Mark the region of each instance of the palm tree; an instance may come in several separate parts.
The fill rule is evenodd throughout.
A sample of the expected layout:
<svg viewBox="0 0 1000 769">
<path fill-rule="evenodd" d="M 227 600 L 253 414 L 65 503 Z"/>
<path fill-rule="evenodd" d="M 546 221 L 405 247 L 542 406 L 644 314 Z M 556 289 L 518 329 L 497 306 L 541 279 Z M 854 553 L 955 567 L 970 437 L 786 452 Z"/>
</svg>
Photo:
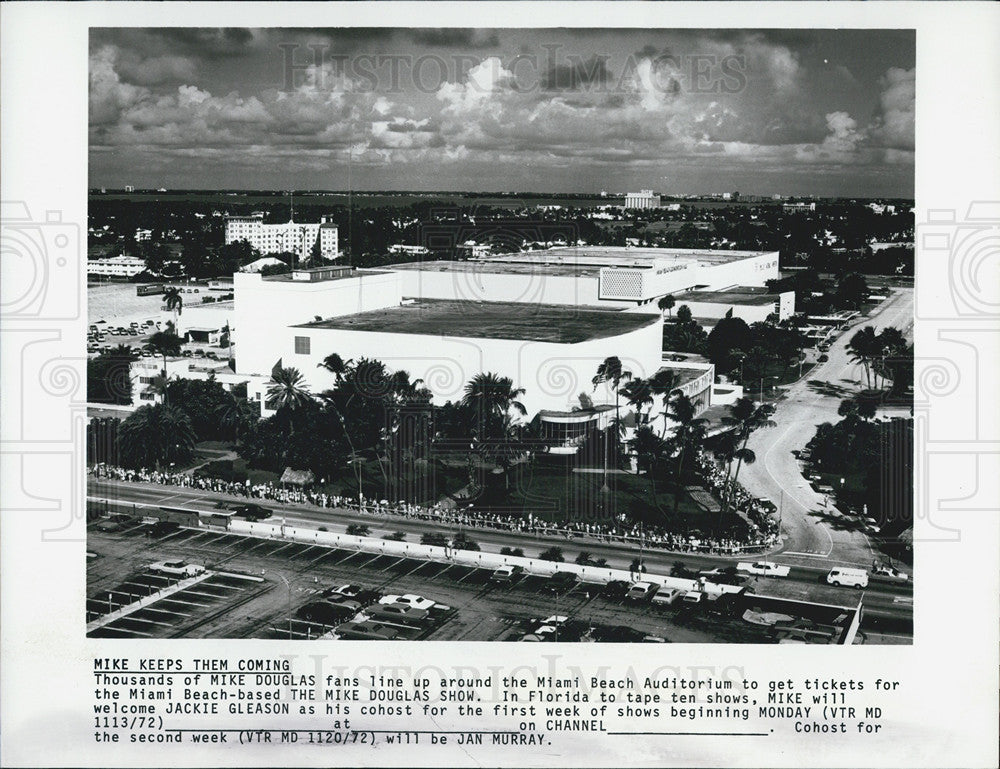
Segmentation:
<svg viewBox="0 0 1000 769">
<path fill-rule="evenodd" d="M 272 371 L 272 377 L 268 384 L 265 404 L 270 409 L 281 412 L 285 411 L 292 412 L 309 402 L 311 398 L 308 388 L 304 383 L 302 375 L 298 369 L 293 367 L 279 367 Z"/>
<path fill-rule="evenodd" d="M 517 428 L 512 413 L 524 417 L 528 412 L 519 398 L 526 393 L 525 388 L 515 388 L 512 379 L 489 372 L 480 372 L 466 384 L 461 405 L 469 410 L 469 416 L 473 421 L 471 428 L 473 440 L 469 458 L 470 483 L 474 483 L 473 454 L 478 454 L 482 459 L 495 462 L 504 470 L 505 484 L 510 483 L 506 472 L 513 463 L 512 457 L 522 453 L 522 445 L 514 439 Z"/>
<path fill-rule="evenodd" d="M 649 421 L 649 415 L 643 415 L 642 411 L 644 406 L 651 408 L 654 402 L 654 396 L 650 380 L 636 378 L 627 382 L 621 389 L 626 401 L 636 409 L 636 427 Z"/>
<path fill-rule="evenodd" d="M 673 296 L 668 294 L 661 298 L 658 302 L 658 307 L 662 312 L 667 311 L 672 318 L 672 308 L 676 305 L 676 301 Z"/>
<path fill-rule="evenodd" d="M 683 484 L 684 474 L 684 464 L 686 456 L 699 448 L 705 436 L 706 429 L 705 420 L 696 417 L 697 409 L 688 396 L 679 391 L 675 391 L 674 396 L 668 404 L 666 416 L 678 425 L 672 440 L 673 445 L 677 447 L 678 453 L 677 475 L 674 502 L 674 514 L 678 512 L 679 506 L 680 488 Z"/>
<path fill-rule="evenodd" d="M 118 444 L 122 459 L 129 467 L 147 467 L 186 462 L 191 457 L 196 439 L 194 430 L 187 415 L 180 409 L 163 404 L 141 406 L 120 425 L 118 433 Z"/>
<path fill-rule="evenodd" d="M 168 393 L 169 381 L 167 377 L 162 375 L 154 376 L 143 392 L 153 394 L 161 397 L 162 401 L 166 402 Z"/>
<path fill-rule="evenodd" d="M 325 369 L 333 374 L 338 382 L 342 381 L 349 370 L 352 362 L 349 360 L 345 361 L 338 353 L 331 353 L 317 366 Z"/>
<path fill-rule="evenodd" d="M 881 376 L 883 380 L 883 387 L 888 374 L 885 363 L 886 359 L 898 356 L 906 347 L 906 338 L 900 330 L 894 327 L 886 327 L 877 336 L 874 343 L 875 349 L 873 357 L 873 367 L 877 375 Z M 878 366 L 874 365 L 877 360 Z"/>
<path fill-rule="evenodd" d="M 615 427 L 614 431 L 615 439 L 614 455 L 618 457 L 618 442 L 621 423 L 620 418 L 619 388 L 621 381 L 632 379 L 632 373 L 624 368 L 620 359 L 616 356 L 609 356 L 598 366 L 596 374 L 592 380 L 594 391 L 600 383 L 611 383 L 615 393 Z M 602 490 L 608 490 L 607 475 L 608 452 L 607 447 L 607 433 L 605 433 L 604 470 L 604 482 Z"/>
<path fill-rule="evenodd" d="M 162 357 L 163 363 L 161 374 L 164 378 L 167 376 L 167 356 L 178 356 L 181 351 L 182 339 L 169 330 L 167 331 L 158 331 L 151 335 L 143 348 Z M 166 395 L 164 392 L 165 401 L 166 403 Z"/>
<path fill-rule="evenodd" d="M 775 412 L 775 405 L 766 403 L 756 404 L 751 398 L 742 397 L 729 407 L 730 415 L 723 420 L 734 427 L 734 434 L 739 445 L 734 454 L 737 463 L 729 491 L 724 485 L 724 508 L 728 508 L 732 496 L 731 489 L 735 489 L 740 469 L 744 463 L 749 464 L 755 462 L 755 455 L 747 446 L 750 435 L 759 428 L 768 427 L 773 427 L 777 424 L 770 418 Z"/>
<path fill-rule="evenodd" d="M 169 286 L 164 289 L 163 299 L 167 309 L 173 312 L 174 322 L 176 328 L 176 322 L 179 315 L 182 311 L 183 301 L 183 297 L 179 289 L 173 286 Z"/>
<path fill-rule="evenodd" d="M 880 349 L 879 342 L 874 327 L 866 326 L 852 336 L 847 349 L 852 361 L 863 364 L 866 375 L 866 379 L 869 389 L 871 388 L 871 365 L 878 356 Z"/>
<path fill-rule="evenodd" d="M 242 434 L 254 417 L 254 407 L 251 402 L 234 390 L 229 390 L 226 398 L 217 408 L 215 413 L 221 424 L 226 428 L 231 431 L 235 440 L 239 440 Z"/>
<path fill-rule="evenodd" d="M 674 392 L 679 381 L 679 376 L 675 370 L 665 368 L 657 371 L 649 381 L 649 386 L 653 395 L 662 398 L 664 403 L 664 409 L 662 413 L 663 419 L 663 429 L 661 433 L 661 438 L 666 438 L 666 433 L 668 425 L 668 420 L 667 405 L 669 396 Z"/>
<path fill-rule="evenodd" d="M 473 408 L 476 416 L 481 419 L 506 415 L 512 410 L 523 417 L 527 414 L 526 408 L 518 399 L 526 393 L 525 388 L 514 388 L 512 380 L 508 377 L 502 377 L 490 372 L 482 372 L 474 376 L 466 385 L 461 403 L 465 406 Z"/>
</svg>

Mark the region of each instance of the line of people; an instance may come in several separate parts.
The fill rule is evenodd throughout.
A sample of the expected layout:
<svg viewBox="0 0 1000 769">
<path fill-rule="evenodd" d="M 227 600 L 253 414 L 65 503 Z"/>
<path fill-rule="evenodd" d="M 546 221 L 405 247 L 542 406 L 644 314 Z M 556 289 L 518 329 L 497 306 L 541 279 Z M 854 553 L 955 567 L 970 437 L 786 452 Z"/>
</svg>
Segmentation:
<svg viewBox="0 0 1000 769">
<path fill-rule="evenodd" d="M 552 521 L 543 519 L 530 512 L 525 516 L 477 510 L 473 505 L 457 508 L 440 505 L 423 506 L 401 501 L 350 498 L 307 489 L 288 488 L 272 483 L 250 483 L 155 470 L 122 468 L 101 463 L 88 469 L 95 478 L 107 478 L 125 482 L 139 482 L 184 487 L 245 498 L 360 512 L 382 517 L 398 517 L 472 528 L 484 528 L 564 539 L 591 539 L 597 542 L 627 544 L 676 552 L 697 552 L 725 554 L 758 553 L 777 543 L 777 532 L 758 529 L 743 539 L 729 538 L 717 539 L 698 534 L 681 534 L 646 524 L 631 523 L 623 513 L 614 523 L 576 520 Z"/>
</svg>

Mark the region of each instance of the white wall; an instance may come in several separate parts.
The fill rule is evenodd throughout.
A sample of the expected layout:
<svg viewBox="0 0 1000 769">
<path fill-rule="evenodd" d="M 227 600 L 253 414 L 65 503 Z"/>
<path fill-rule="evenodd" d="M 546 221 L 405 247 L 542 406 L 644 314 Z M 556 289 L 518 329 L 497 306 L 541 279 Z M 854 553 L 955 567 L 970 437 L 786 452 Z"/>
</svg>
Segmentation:
<svg viewBox="0 0 1000 769">
<path fill-rule="evenodd" d="M 658 320 L 649 325 L 619 336 L 570 344 L 559 344 L 511 340 L 464 338 L 451 336 L 429 337 L 420 335 L 368 332 L 321 328 L 287 329 L 283 344 L 276 351 L 286 365 L 299 368 L 314 393 L 332 387 L 333 375 L 316 366 L 328 355 L 335 352 L 346 359 L 364 356 L 381 360 L 392 370 L 406 370 L 414 378 L 420 378 L 432 392 L 436 403 L 461 399 L 465 385 L 475 374 L 487 371 L 510 377 L 517 387 L 525 387 L 526 393 L 522 400 L 531 417 L 541 409 L 567 410 L 579 404 L 578 393 L 585 392 L 597 403 L 613 403 L 613 395 L 601 386 L 595 393 L 591 381 L 599 364 L 607 357 L 616 355 L 635 376 L 648 377 L 661 366 L 662 323 Z M 294 351 L 294 336 L 309 336 L 310 355 L 297 355 Z"/>
<path fill-rule="evenodd" d="M 701 318 L 710 318 L 721 319 L 731 310 L 734 317 L 741 318 L 748 324 L 765 321 L 769 315 L 776 311 L 774 304 L 760 305 L 733 304 L 710 302 L 696 302 L 682 299 L 678 301 L 677 306 L 685 305 L 689 308 L 694 316 Z"/>
<path fill-rule="evenodd" d="M 750 286 L 763 286 L 767 280 L 779 278 L 778 267 L 779 253 L 775 251 L 727 263 L 714 265 L 703 271 L 700 282 L 708 284 L 708 290 L 719 290 L 739 285 Z"/>
<path fill-rule="evenodd" d="M 259 274 L 234 274 L 235 297 L 234 326 L 238 372 L 268 375 L 278 358 L 284 357 L 284 366 L 297 366 L 293 359 L 289 326 L 313 321 L 315 317 L 330 318 L 398 305 L 401 301 L 400 280 L 396 273 L 369 273 L 360 271 L 356 277 L 325 281 L 305 282 L 264 280 Z"/>
<path fill-rule="evenodd" d="M 404 296 L 428 299 L 436 299 L 555 304 L 564 305 L 616 305 L 598 299 L 598 279 L 596 275 L 582 277 L 541 274 L 541 266 L 536 274 L 492 272 L 488 263 L 473 271 L 411 270 L 399 270 Z"/>
</svg>

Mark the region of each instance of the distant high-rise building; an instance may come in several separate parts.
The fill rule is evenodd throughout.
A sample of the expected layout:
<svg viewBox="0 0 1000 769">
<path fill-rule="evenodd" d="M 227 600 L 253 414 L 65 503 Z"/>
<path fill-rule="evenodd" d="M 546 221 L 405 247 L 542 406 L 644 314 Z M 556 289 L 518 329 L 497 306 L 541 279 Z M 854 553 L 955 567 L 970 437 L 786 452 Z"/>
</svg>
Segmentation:
<svg viewBox="0 0 1000 769">
<path fill-rule="evenodd" d="M 625 204 L 625 208 L 630 209 L 648 209 L 661 207 L 661 199 L 660 195 L 656 194 L 651 190 L 641 190 L 640 192 L 634 193 L 626 193 Z"/>
<path fill-rule="evenodd" d="M 279 224 L 265 224 L 263 212 L 255 212 L 248 216 L 235 216 L 226 218 L 225 240 L 226 244 L 245 240 L 262 254 L 277 253 L 294 253 L 301 262 L 306 262 L 311 258 L 314 248 L 318 242 L 320 256 L 325 259 L 334 259 L 339 257 L 339 227 L 323 217 L 321 223 L 297 223 L 292 220 Z"/>
</svg>

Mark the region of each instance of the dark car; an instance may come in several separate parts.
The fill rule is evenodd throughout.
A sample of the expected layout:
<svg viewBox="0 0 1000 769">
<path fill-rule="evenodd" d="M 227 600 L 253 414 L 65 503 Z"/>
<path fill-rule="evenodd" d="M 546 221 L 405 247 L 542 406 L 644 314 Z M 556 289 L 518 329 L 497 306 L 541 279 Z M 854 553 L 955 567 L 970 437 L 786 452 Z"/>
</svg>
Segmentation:
<svg viewBox="0 0 1000 769">
<path fill-rule="evenodd" d="M 145 532 L 146 536 L 161 537 L 178 530 L 180 527 L 178 523 L 173 521 L 158 521 L 154 523 L 147 524 Z"/>
<path fill-rule="evenodd" d="M 399 604 L 377 604 L 365 610 L 366 614 L 372 619 L 377 621 L 408 625 L 418 625 L 429 619 L 429 611 Z"/>
<path fill-rule="evenodd" d="M 349 622 L 337 627 L 336 632 L 341 638 L 349 640 L 395 640 L 399 635 L 400 629 L 369 620 L 362 622 Z"/>
<path fill-rule="evenodd" d="M 350 600 L 338 597 L 335 598 L 327 599 L 326 602 L 333 606 L 338 607 L 346 611 L 349 610 L 354 614 L 358 613 L 363 607 L 363 605 L 355 600 Z"/>
<path fill-rule="evenodd" d="M 247 520 L 252 522 L 264 520 L 272 516 L 272 510 L 253 503 L 240 505 L 232 509 L 234 514 Z"/>
<path fill-rule="evenodd" d="M 708 581 L 717 584 L 741 585 L 744 581 L 744 576 L 739 573 L 735 566 L 726 566 L 708 570 L 703 570 L 698 572 L 698 577 L 703 577 Z"/>
<path fill-rule="evenodd" d="M 557 572 L 550 576 L 543 586 L 544 591 L 555 593 L 560 593 L 570 589 L 577 583 L 577 575 L 572 572 Z"/>
<path fill-rule="evenodd" d="M 356 584 L 350 584 L 337 587 L 332 587 L 327 589 L 322 593 L 322 597 L 326 600 L 332 602 L 342 602 L 348 600 L 352 601 L 364 606 L 374 602 L 378 600 L 382 597 L 382 593 L 376 590 L 368 589 Z"/>
<path fill-rule="evenodd" d="M 97 523 L 95 528 L 99 531 L 104 532 L 116 532 L 122 530 L 123 527 L 121 523 L 109 518 L 110 519 L 104 519 Z"/>
<path fill-rule="evenodd" d="M 600 592 L 601 597 L 614 601 L 620 601 L 624 600 L 632 584 L 623 580 L 613 580 L 604 585 Z"/>
<path fill-rule="evenodd" d="M 345 605 L 339 605 L 324 601 L 316 601 L 305 605 L 297 610 L 296 617 L 311 622 L 327 625 L 334 625 L 342 622 L 352 617 L 357 613 L 355 609 Z"/>
</svg>

